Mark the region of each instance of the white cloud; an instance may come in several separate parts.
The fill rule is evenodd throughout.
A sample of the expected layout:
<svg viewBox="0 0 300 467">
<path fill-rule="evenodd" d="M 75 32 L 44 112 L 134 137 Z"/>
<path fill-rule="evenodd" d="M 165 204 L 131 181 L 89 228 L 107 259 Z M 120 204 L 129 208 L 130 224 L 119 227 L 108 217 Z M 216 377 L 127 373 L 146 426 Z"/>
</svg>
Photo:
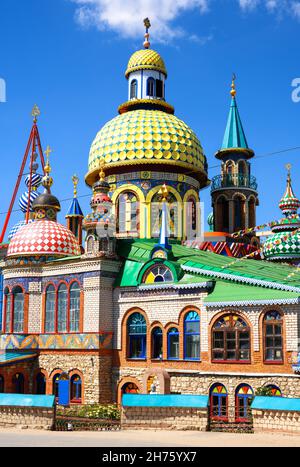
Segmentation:
<svg viewBox="0 0 300 467">
<path fill-rule="evenodd" d="M 76 18 L 81 26 L 88 27 L 92 25 L 96 26 L 100 29 L 110 29 L 116 31 L 122 36 L 135 38 L 139 36 L 143 37 L 144 32 L 143 19 L 148 16 L 151 20 L 153 26 L 151 31 L 156 40 L 162 42 L 168 42 L 178 36 L 185 36 L 188 34 L 182 29 L 173 27 L 171 23 L 183 12 L 189 10 L 197 10 L 202 14 L 208 12 L 209 0 L 71 0 L 79 5 L 76 11 Z"/>
<path fill-rule="evenodd" d="M 132 38 L 143 38 L 144 30 L 143 19 L 148 16 L 151 20 L 152 24 L 151 35 L 153 40 L 160 42 L 170 42 L 176 38 L 183 37 L 189 40 L 203 44 L 211 40 L 211 35 L 204 37 L 199 36 L 178 26 L 174 26 L 174 21 L 184 12 L 192 10 L 201 14 L 207 13 L 209 9 L 213 10 L 218 8 L 218 0 L 69 0 L 77 4 L 76 13 L 76 20 L 83 27 L 95 26 L 101 30 L 111 30 L 116 32 L 123 37 Z M 227 4 L 234 3 L 238 5 L 244 13 L 251 12 L 261 8 L 269 13 L 282 17 L 285 15 L 300 19 L 300 0 L 231 0 L 227 0 Z M 225 1 L 222 8 L 226 7 Z"/>
</svg>

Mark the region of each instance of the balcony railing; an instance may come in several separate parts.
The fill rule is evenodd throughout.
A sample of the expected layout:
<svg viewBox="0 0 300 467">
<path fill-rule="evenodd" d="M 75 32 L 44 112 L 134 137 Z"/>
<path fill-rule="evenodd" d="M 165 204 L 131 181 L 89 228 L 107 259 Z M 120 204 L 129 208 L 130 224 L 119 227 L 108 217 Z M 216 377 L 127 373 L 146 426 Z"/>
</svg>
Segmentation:
<svg viewBox="0 0 300 467">
<path fill-rule="evenodd" d="M 248 188 L 257 191 L 258 186 L 256 178 L 254 176 L 234 175 L 219 175 L 214 177 L 213 176 L 211 187 L 211 192 L 224 188 L 233 188 L 231 187 Z"/>
</svg>

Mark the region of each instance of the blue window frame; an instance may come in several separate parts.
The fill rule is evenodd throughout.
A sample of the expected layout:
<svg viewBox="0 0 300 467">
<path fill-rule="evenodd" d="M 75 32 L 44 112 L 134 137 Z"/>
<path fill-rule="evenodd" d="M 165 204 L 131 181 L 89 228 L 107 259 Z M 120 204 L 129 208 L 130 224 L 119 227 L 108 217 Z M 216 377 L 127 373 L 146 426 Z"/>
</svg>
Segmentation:
<svg viewBox="0 0 300 467">
<path fill-rule="evenodd" d="M 163 349 L 163 335 L 161 327 L 157 327 L 153 329 L 152 334 L 152 359 L 162 359 Z"/>
<path fill-rule="evenodd" d="M 45 320 L 45 333 L 54 333 L 55 331 L 55 324 L 56 302 L 56 293 L 55 289 L 53 285 L 49 285 L 46 290 L 46 299 Z"/>
<path fill-rule="evenodd" d="M 211 388 L 210 395 L 210 414 L 212 419 L 219 420 L 228 421 L 228 394 L 226 388 L 221 384 L 217 383 Z"/>
<path fill-rule="evenodd" d="M 134 313 L 129 317 L 127 325 L 128 341 L 128 348 L 129 350 L 128 354 L 128 358 L 135 359 L 146 359 L 146 338 L 147 328 L 145 318 L 139 313 Z"/>
<path fill-rule="evenodd" d="M 81 403 L 82 399 L 82 381 L 79 375 L 73 375 L 71 379 L 71 402 L 76 403 Z"/>
<path fill-rule="evenodd" d="M 250 410 L 252 399 L 253 401 L 254 394 L 253 390 L 249 385 L 245 384 L 242 384 L 237 388 L 236 393 L 236 421 L 239 422 L 248 421 L 250 416 Z"/>
<path fill-rule="evenodd" d="M 179 330 L 176 328 L 171 328 L 168 332 L 167 338 L 168 342 L 168 359 L 171 360 L 178 360 L 179 358 Z"/>
<path fill-rule="evenodd" d="M 200 319 L 198 313 L 194 311 L 190 311 L 186 316 L 184 322 L 184 358 L 187 360 L 200 360 Z"/>
</svg>

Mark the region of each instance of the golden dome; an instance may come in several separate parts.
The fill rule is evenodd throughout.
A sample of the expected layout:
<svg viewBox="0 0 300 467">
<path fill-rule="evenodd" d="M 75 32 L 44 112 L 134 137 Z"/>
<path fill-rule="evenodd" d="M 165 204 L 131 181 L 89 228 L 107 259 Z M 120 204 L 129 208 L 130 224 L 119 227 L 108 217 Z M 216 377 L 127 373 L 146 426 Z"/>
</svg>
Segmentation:
<svg viewBox="0 0 300 467">
<path fill-rule="evenodd" d="M 207 180 L 206 161 L 201 144 L 193 131 L 182 121 L 175 116 L 159 110 L 152 110 L 140 109 L 138 110 L 130 111 L 116 117 L 105 125 L 97 135 L 91 147 L 89 158 L 89 171 L 86 177 L 87 184 L 91 186 L 98 179 L 101 166 L 101 161 L 105 161 L 108 172 L 112 172 L 111 168 L 129 166 L 130 170 L 135 165 L 140 165 L 144 171 L 152 164 L 169 166 L 181 168 L 195 178 Z"/>
<path fill-rule="evenodd" d="M 151 49 L 143 49 L 134 53 L 131 57 L 129 61 L 125 75 L 127 79 L 129 75 L 132 72 L 144 69 L 155 70 L 164 73 L 165 76 L 167 76 L 167 72 L 164 61 L 160 55 L 155 51 Z"/>
</svg>

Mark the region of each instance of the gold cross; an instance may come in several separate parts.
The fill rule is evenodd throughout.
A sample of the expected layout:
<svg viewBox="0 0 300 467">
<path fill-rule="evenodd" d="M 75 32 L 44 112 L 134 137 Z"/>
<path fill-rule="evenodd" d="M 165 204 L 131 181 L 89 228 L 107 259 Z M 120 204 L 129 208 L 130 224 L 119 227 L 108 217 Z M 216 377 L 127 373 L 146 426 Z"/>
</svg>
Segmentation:
<svg viewBox="0 0 300 467">
<path fill-rule="evenodd" d="M 47 159 L 47 161 L 49 161 L 49 157 L 52 152 L 52 150 L 48 144 L 46 151 L 45 152 Z"/>
<path fill-rule="evenodd" d="M 151 28 L 151 24 L 149 19 L 148 17 L 144 19 L 144 24 L 147 31 L 147 33 L 150 28 Z"/>
</svg>

